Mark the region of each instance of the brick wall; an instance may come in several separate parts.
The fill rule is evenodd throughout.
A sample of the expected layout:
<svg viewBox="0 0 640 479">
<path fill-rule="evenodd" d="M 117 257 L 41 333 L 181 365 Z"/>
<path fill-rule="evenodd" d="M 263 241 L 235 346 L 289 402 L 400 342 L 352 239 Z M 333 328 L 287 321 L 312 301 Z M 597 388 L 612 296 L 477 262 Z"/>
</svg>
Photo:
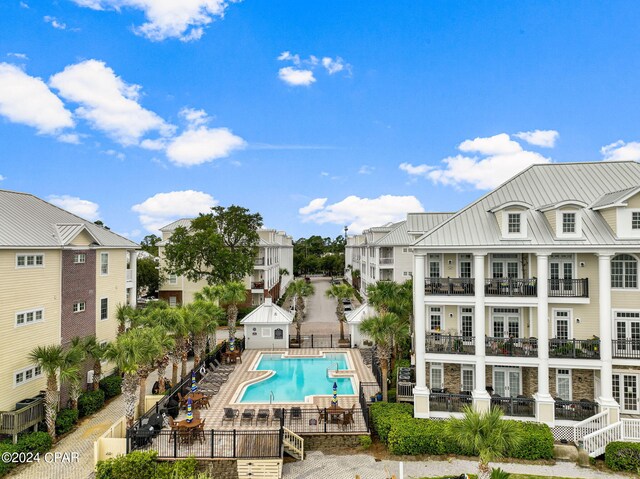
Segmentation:
<svg viewBox="0 0 640 479">
<path fill-rule="evenodd" d="M 448 393 L 456 393 L 460 392 L 461 386 L 461 376 L 460 365 L 456 364 L 444 364 L 444 387 Z"/>
<path fill-rule="evenodd" d="M 536 393 L 538 389 L 538 369 L 536 368 L 522 367 L 522 387 L 523 391 L 522 394 L 528 397 L 532 397 Z"/>
<path fill-rule="evenodd" d="M 78 336 L 82 337 L 96 334 L 96 255 L 94 250 L 64 250 L 62 254 L 61 318 L 61 338 L 63 346 L 68 344 L 73 337 Z M 85 311 L 73 313 L 73 304 L 79 301 L 85 302 Z M 86 263 L 74 264 L 74 254 L 82 253 L 86 255 Z"/>
</svg>

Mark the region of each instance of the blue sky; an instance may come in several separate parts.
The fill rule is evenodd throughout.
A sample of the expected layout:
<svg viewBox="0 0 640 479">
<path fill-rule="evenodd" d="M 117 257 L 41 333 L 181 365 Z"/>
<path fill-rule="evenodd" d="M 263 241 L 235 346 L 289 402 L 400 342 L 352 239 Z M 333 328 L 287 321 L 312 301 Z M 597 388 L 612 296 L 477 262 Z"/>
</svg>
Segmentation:
<svg viewBox="0 0 640 479">
<path fill-rule="evenodd" d="M 100 218 L 114 230 L 137 239 L 176 218 L 193 215 L 213 204 L 240 204 L 263 215 L 266 226 L 285 230 L 297 237 L 315 234 L 336 236 L 346 224 L 352 231 L 402 218 L 407 211 L 455 211 L 533 162 L 640 160 L 640 29 L 640 8 L 636 2 L 303 1 L 141 0 L 7 0 L 0 4 L 0 188 L 34 193 L 90 219 Z"/>
</svg>

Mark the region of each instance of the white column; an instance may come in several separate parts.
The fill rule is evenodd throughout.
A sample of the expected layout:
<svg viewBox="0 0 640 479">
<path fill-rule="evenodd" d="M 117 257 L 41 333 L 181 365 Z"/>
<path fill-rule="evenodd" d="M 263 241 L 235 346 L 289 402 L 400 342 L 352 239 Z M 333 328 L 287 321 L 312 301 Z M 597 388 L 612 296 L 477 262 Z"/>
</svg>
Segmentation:
<svg viewBox="0 0 640 479">
<path fill-rule="evenodd" d="M 129 250 L 130 260 L 130 267 L 132 278 L 132 287 L 130 291 L 129 298 L 129 304 L 132 308 L 136 308 L 137 304 L 137 251 L 133 250 Z"/>
<path fill-rule="evenodd" d="M 426 255 L 421 252 L 414 255 L 413 282 L 414 312 L 414 348 L 416 360 L 416 385 L 414 389 L 414 417 L 429 418 L 429 390 L 426 383 L 426 328 L 425 305 L 425 269 Z"/>
<path fill-rule="evenodd" d="M 553 426 L 555 419 L 555 403 L 549 392 L 549 337 L 548 304 L 548 272 L 549 268 L 548 263 L 549 255 L 546 251 L 542 253 L 537 253 L 537 273 L 538 275 L 536 284 L 537 290 L 537 326 L 538 348 L 538 389 L 534 396 L 536 403 L 536 417 L 537 421 Z"/>
<path fill-rule="evenodd" d="M 490 396 L 486 389 L 486 359 L 485 346 L 486 328 L 485 305 L 485 267 L 486 253 L 474 253 L 474 266 L 473 270 L 474 278 L 475 303 L 474 312 L 475 359 L 475 388 L 472 394 L 475 408 L 480 411 L 489 409 L 490 405 Z"/>
<path fill-rule="evenodd" d="M 613 397 L 612 372 L 612 325 L 611 302 L 611 260 L 613 255 L 610 253 L 598 253 L 599 289 L 599 325 L 601 366 L 601 392 L 598 402 L 603 410 L 609 410 L 609 417 L 610 423 L 617 422 L 619 415 L 619 406 Z"/>
</svg>

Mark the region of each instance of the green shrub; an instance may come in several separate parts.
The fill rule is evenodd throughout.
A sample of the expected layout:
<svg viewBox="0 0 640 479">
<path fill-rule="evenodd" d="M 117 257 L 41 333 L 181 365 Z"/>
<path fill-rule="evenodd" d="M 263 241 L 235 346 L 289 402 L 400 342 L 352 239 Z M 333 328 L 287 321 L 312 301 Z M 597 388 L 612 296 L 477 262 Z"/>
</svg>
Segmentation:
<svg viewBox="0 0 640 479">
<path fill-rule="evenodd" d="M 416 455 L 420 454 L 437 455 L 451 454 L 466 455 L 471 455 L 472 451 L 470 448 L 463 448 L 450 438 L 446 431 L 447 421 L 428 420 L 415 418 L 403 418 L 393 424 L 388 434 L 388 449 L 392 454 L 401 455 Z"/>
<path fill-rule="evenodd" d="M 52 440 L 48 433 L 40 431 L 41 432 L 32 432 L 24 435 L 19 438 L 17 445 L 20 452 L 24 452 L 43 453 L 49 450 L 52 446 Z"/>
<path fill-rule="evenodd" d="M 394 403 L 386 403 L 378 402 L 371 404 L 370 409 L 369 409 L 371 421 L 373 428 L 382 442 L 386 444 L 388 435 L 393 423 L 403 418 L 411 418 L 413 415 L 413 409 L 410 404 Z"/>
<path fill-rule="evenodd" d="M 511 475 L 511 474 L 499 468 L 492 468 L 491 472 L 490 479 L 509 479 Z"/>
<path fill-rule="evenodd" d="M 118 395 L 121 394 L 122 378 L 120 375 L 115 374 L 106 377 L 99 381 L 99 385 L 100 389 L 104 391 L 105 399 L 109 399 Z"/>
<path fill-rule="evenodd" d="M 20 452 L 18 446 L 13 444 L 9 441 L 5 442 L 0 442 L 0 455 L 7 453 L 11 453 Z M 16 463 L 0 461 L 0 476 L 1 476 L 7 473 L 14 467 L 17 465 Z"/>
<path fill-rule="evenodd" d="M 56 420 L 56 434 L 61 435 L 71 430 L 74 425 L 78 420 L 79 416 L 79 411 L 75 409 L 66 408 L 68 409 L 63 409 L 58 412 Z"/>
<path fill-rule="evenodd" d="M 360 446 L 365 450 L 370 448 L 372 444 L 372 440 L 370 436 L 368 435 L 361 435 L 360 437 L 359 435 Z"/>
<path fill-rule="evenodd" d="M 183 460 L 176 461 L 173 463 L 173 467 L 172 471 L 174 478 L 182 478 L 189 479 L 195 476 L 197 471 L 198 463 L 195 458 L 191 457 Z"/>
<path fill-rule="evenodd" d="M 396 388 L 389 388 L 387 392 L 388 399 L 387 399 L 389 403 L 395 403 L 396 401 Z"/>
<path fill-rule="evenodd" d="M 135 451 L 129 454 L 110 459 L 106 461 L 98 461 L 97 466 L 96 479 L 153 479 L 156 468 L 156 463 L 157 451 L 151 451 L 145 452 Z"/>
<path fill-rule="evenodd" d="M 78 402 L 79 417 L 87 416 L 93 414 L 101 409 L 104 404 L 105 398 L 105 392 L 101 389 L 93 391 L 88 391 L 80 395 Z"/>
<path fill-rule="evenodd" d="M 548 425 L 530 422 L 518 422 L 520 429 L 519 437 L 521 438 L 520 443 L 514 450 L 507 452 L 508 457 L 519 459 L 533 460 L 544 459 L 552 459 L 554 442 L 553 435 Z"/>
<path fill-rule="evenodd" d="M 606 466 L 615 471 L 624 471 L 636 473 L 640 473 L 640 443 L 622 442 L 618 441 L 616 442 L 612 442 L 607 445 L 605 451 L 605 462 Z"/>
</svg>

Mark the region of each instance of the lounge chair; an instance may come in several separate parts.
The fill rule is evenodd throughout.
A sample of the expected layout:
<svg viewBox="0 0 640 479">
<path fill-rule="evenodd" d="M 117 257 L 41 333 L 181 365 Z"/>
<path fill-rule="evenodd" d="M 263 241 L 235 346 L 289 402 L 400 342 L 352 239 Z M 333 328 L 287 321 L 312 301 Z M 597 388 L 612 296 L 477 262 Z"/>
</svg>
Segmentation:
<svg viewBox="0 0 640 479">
<path fill-rule="evenodd" d="M 255 409 L 251 408 L 248 408 L 243 411 L 241 415 L 241 425 L 244 421 L 248 421 L 251 425 L 255 416 Z"/>
<path fill-rule="evenodd" d="M 237 409 L 228 408 L 224 408 L 224 415 L 222 419 L 222 424 L 225 421 L 231 420 L 233 425 L 235 420 L 239 415 L 239 410 Z"/>
<path fill-rule="evenodd" d="M 263 421 L 267 424 L 270 414 L 270 413 L 269 409 L 259 409 L 256 418 L 256 424 L 261 421 Z"/>
<path fill-rule="evenodd" d="M 280 422 L 284 420 L 285 414 L 285 410 L 282 408 L 274 408 L 273 410 L 273 414 L 271 417 L 272 424 L 274 420 L 278 420 Z"/>
</svg>

